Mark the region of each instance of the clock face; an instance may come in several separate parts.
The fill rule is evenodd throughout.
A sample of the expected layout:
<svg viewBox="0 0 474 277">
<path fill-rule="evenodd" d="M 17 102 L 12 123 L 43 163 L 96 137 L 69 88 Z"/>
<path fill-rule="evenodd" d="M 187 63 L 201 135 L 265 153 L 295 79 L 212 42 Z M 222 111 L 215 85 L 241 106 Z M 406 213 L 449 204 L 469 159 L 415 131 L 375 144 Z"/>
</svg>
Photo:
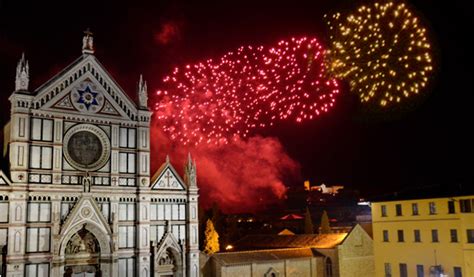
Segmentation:
<svg viewBox="0 0 474 277">
<path fill-rule="evenodd" d="M 87 171 L 91 171 L 99 169 L 105 165 L 108 161 L 110 156 L 110 145 L 108 136 L 103 130 L 96 126 L 88 124 L 81 124 L 73 127 L 68 130 L 64 138 L 64 147 L 63 145 L 64 156 L 71 166 L 77 169 Z"/>
</svg>

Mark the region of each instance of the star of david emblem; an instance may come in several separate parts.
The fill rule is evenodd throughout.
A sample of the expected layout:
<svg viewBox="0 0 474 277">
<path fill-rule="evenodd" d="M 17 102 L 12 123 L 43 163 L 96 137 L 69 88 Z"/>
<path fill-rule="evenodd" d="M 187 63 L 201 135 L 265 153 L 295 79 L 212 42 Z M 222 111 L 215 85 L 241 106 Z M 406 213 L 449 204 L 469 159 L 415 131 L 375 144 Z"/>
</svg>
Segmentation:
<svg viewBox="0 0 474 277">
<path fill-rule="evenodd" d="M 89 85 L 83 90 L 78 90 L 79 96 L 79 100 L 78 98 L 77 103 L 82 104 L 85 106 L 88 111 L 91 106 L 98 106 L 98 103 L 96 98 L 98 94 L 98 92 L 93 92 L 90 87 Z"/>
</svg>

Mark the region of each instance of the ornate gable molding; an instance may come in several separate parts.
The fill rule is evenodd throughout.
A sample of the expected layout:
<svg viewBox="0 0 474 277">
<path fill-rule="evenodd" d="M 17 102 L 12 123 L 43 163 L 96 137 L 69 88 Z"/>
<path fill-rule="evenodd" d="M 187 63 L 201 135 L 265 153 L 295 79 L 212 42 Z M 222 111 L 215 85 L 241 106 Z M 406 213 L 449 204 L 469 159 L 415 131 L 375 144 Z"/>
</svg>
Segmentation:
<svg viewBox="0 0 474 277">
<path fill-rule="evenodd" d="M 100 113 L 112 116 L 120 115 L 129 119 L 136 120 L 138 116 L 138 110 L 135 104 L 115 81 L 98 60 L 92 55 L 83 55 L 35 91 L 36 94 L 33 100 L 33 109 L 47 109 L 64 108 L 72 110 L 78 110 L 78 112 L 91 111 L 94 107 L 93 113 Z M 100 101 L 98 93 L 102 94 L 103 99 Z M 67 94 L 71 95 L 69 99 L 65 98 Z"/>
<path fill-rule="evenodd" d="M 11 186 L 11 182 L 8 177 L 4 174 L 4 172 L 0 170 L 0 186 Z"/>
<path fill-rule="evenodd" d="M 153 178 L 152 177 L 151 188 L 153 190 L 187 190 L 185 183 L 171 164 L 168 159 L 158 170 Z"/>
<path fill-rule="evenodd" d="M 156 247 L 155 257 L 161 257 L 163 253 L 167 251 L 168 249 L 172 249 L 178 253 L 182 253 L 183 249 L 184 250 L 182 246 L 174 236 L 170 230 L 167 230 L 164 235 L 162 239 L 159 242 Z"/>
<path fill-rule="evenodd" d="M 112 231 L 107 221 L 102 214 L 94 198 L 88 193 L 84 193 L 82 197 L 78 201 L 68 216 L 61 228 L 60 237 L 65 238 L 68 233 L 72 230 L 75 230 L 77 226 L 82 226 L 85 224 L 90 224 L 95 226 L 101 233 L 111 236 L 112 235 Z"/>
</svg>

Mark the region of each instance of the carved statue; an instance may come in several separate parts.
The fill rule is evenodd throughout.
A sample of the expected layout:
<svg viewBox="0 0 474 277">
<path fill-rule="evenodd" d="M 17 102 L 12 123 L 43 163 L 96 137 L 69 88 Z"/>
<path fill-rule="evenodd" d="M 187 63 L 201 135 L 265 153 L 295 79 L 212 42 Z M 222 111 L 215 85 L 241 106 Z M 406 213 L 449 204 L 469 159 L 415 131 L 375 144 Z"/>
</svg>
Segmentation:
<svg viewBox="0 0 474 277">
<path fill-rule="evenodd" d="M 158 265 L 173 265 L 174 263 L 174 259 L 172 253 L 168 250 L 164 252 L 160 258 L 158 263 L 160 264 Z"/>
<path fill-rule="evenodd" d="M 90 192 L 91 181 L 91 177 L 88 171 L 86 171 L 86 173 L 82 180 L 82 183 L 84 187 L 84 192 Z"/>
<path fill-rule="evenodd" d="M 92 53 L 94 52 L 93 41 L 93 34 L 88 28 L 84 33 L 83 41 L 82 46 L 83 53 Z"/>
<path fill-rule="evenodd" d="M 94 236 L 89 232 L 85 229 L 82 229 L 76 233 L 69 241 L 66 247 L 65 252 L 67 255 L 82 253 L 90 253 L 92 254 L 97 252 L 97 242 Z"/>
</svg>

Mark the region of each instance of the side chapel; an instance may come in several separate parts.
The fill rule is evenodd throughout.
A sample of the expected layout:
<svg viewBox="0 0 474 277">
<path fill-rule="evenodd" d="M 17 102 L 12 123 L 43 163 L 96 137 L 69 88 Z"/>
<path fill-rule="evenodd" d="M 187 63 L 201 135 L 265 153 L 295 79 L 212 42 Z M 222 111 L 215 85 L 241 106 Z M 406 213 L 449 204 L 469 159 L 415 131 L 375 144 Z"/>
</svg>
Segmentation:
<svg viewBox="0 0 474 277">
<path fill-rule="evenodd" d="M 0 246 L 2 250 L 1 276 L 21 277 L 68 276 L 192 276 L 199 277 L 198 222 L 198 189 L 196 181 L 196 167 L 190 156 L 185 165 L 184 178 L 180 177 L 168 158 L 153 175 L 150 171 L 150 121 L 152 113 L 147 106 L 147 84 L 140 75 L 138 87 L 138 103 L 134 103 L 95 57 L 92 33 L 86 31 L 83 40 L 82 55 L 58 74 L 35 90 L 29 89 L 29 64 L 23 55 L 16 69 L 15 89 L 9 99 L 11 103 L 11 120 L 4 128 L 3 168 L 0 172 Z"/>
</svg>

